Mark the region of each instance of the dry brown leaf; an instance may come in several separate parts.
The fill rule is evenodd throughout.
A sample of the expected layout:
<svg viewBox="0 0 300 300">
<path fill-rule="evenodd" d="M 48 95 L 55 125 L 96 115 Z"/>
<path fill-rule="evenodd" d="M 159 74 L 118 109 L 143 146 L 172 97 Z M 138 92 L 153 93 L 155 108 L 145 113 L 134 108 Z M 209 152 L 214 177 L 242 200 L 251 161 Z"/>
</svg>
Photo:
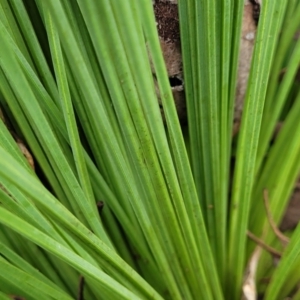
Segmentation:
<svg viewBox="0 0 300 300">
<path fill-rule="evenodd" d="M 5 121 L 3 113 L 0 107 L 0 118 L 5 124 Z"/>
<path fill-rule="evenodd" d="M 30 166 L 34 171 L 35 169 L 35 167 L 33 158 L 31 154 L 28 150 L 24 144 L 19 138 L 15 138 L 17 144 L 22 153 L 27 160 Z"/>
<path fill-rule="evenodd" d="M 257 299 L 256 280 L 255 281 L 258 263 L 262 252 L 262 248 L 258 246 L 257 246 L 251 256 L 245 273 L 242 289 L 243 293 L 242 298 L 242 300 L 255 300 Z"/>
<path fill-rule="evenodd" d="M 235 106 L 234 117 L 234 134 L 237 133 L 238 129 L 241 119 L 243 108 L 249 73 L 251 65 L 252 53 L 253 53 L 255 37 L 256 33 L 256 22 L 253 17 L 254 10 L 253 9 L 253 4 L 248 0 L 245 3 L 244 8 L 241 38 L 240 50 L 240 54 L 238 68 L 238 78 L 237 85 Z"/>
</svg>

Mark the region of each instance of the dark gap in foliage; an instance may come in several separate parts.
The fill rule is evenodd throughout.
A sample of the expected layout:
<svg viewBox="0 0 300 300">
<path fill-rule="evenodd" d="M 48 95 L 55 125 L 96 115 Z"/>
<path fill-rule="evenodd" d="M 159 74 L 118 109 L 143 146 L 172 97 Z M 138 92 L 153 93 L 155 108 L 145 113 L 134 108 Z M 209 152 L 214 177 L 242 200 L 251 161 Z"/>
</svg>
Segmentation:
<svg viewBox="0 0 300 300">
<path fill-rule="evenodd" d="M 175 76 L 176 77 L 169 77 L 169 80 L 171 87 L 182 86 L 182 80 Z"/>
</svg>

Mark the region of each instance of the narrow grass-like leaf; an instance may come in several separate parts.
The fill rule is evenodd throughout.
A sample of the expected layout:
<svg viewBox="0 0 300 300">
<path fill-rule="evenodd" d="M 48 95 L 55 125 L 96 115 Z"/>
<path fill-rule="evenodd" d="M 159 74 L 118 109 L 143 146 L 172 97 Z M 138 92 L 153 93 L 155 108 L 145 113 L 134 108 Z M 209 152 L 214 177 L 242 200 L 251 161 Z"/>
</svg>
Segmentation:
<svg viewBox="0 0 300 300">
<path fill-rule="evenodd" d="M 21 33 L 31 58 L 32 58 L 33 64 L 37 71 L 40 77 L 42 82 L 52 97 L 57 96 L 57 90 L 55 87 L 55 81 L 46 60 L 36 36 L 32 26 L 31 21 L 29 18 L 25 7 L 23 1 L 19 0 L 14 0 L 9 2 L 13 10 L 13 12 L 18 23 L 20 32 Z"/>
<path fill-rule="evenodd" d="M 134 225 L 135 229 L 131 225 L 127 224 L 130 219 L 132 223 L 135 217 L 132 213 L 131 207 L 128 211 L 128 206 L 127 201 L 124 206 L 119 203 L 108 189 L 107 185 L 95 168 L 89 157 L 85 153 L 85 157 L 88 163 L 90 174 L 94 174 L 91 178 L 98 178 L 94 182 L 94 188 L 95 192 L 100 191 L 106 191 L 103 196 L 98 199 L 105 199 L 114 209 L 116 213 L 120 218 L 123 225 L 128 229 L 128 226 L 131 226 L 131 230 L 127 231 L 129 235 L 130 239 L 137 241 L 142 245 L 141 240 L 142 236 L 137 234 L 138 226 L 137 224 Z M 14 49 L 28 77 L 31 81 L 33 85 L 37 92 L 38 98 L 45 100 L 40 103 L 44 111 L 48 114 L 54 125 L 67 142 L 69 142 L 64 122 L 60 112 L 51 99 L 43 87 L 34 73 L 30 68 L 20 53 L 15 49 Z M 149 255 L 146 254 L 145 247 L 141 245 L 143 255 L 146 255 L 145 259 L 149 261 Z M 20 118 L 20 112 L 17 117 Z M 50 173 L 46 172 L 47 176 Z M 30 131 L 28 129 L 25 133 Z M 64 150 L 66 154 L 66 147 Z M 45 166 L 44 162 L 42 165 Z M 55 192 L 57 189 L 55 187 Z M 64 203 L 65 205 L 69 203 Z M 36 150 L 36 147 L 33 148 Z M 123 247 L 122 245 L 119 246 Z"/>
<path fill-rule="evenodd" d="M 205 272 L 210 274 L 211 286 L 214 286 L 213 293 L 215 293 L 215 297 L 221 297 L 220 294 L 219 284 L 210 249 L 199 203 L 194 183 L 189 166 L 188 159 L 181 135 L 181 131 L 173 105 L 169 103 L 170 99 L 170 90 L 168 86 L 166 72 L 162 57 L 157 50 L 159 47 L 157 36 L 153 26 L 154 20 L 150 18 L 150 14 L 145 15 L 144 22 L 149 22 L 149 26 L 146 32 L 146 37 L 149 41 L 149 45 L 160 87 L 161 94 L 163 95 L 162 100 L 168 126 L 168 132 L 170 139 L 171 147 L 177 174 L 182 194 L 185 200 L 185 209 L 181 211 L 181 220 L 184 220 L 186 211 L 189 217 L 191 224 L 185 223 L 184 228 L 186 229 L 190 226 L 194 233 L 193 240 L 194 238 L 198 249 L 206 259 L 200 263 L 197 267 L 201 268 L 202 263 L 205 267 Z M 198 254 L 194 252 L 194 245 L 189 247 L 193 257 L 197 257 Z M 190 233 L 185 233 L 187 240 L 189 237 Z M 190 240 L 191 245 L 194 243 Z"/>
<path fill-rule="evenodd" d="M 110 262 L 109 266 L 112 272 L 120 272 L 120 274 L 126 274 L 130 278 L 132 282 L 136 282 L 136 286 L 141 286 L 141 289 L 145 288 L 150 294 L 154 292 L 153 290 L 147 290 L 151 288 L 111 249 L 107 246 L 95 236 L 86 228 L 47 191 L 37 180 L 20 166 L 16 162 L 11 156 L 0 147 L 1 158 L 3 159 L 2 164 L 2 168 L 0 171 L 0 177 L 6 178 L 21 189 L 33 199 L 38 207 L 43 207 L 43 210 L 45 210 L 57 221 L 73 232 L 75 234 L 90 247 L 104 258 L 102 259 Z M 24 229 L 23 235 L 30 234 L 30 230 L 26 233 Z M 27 224 L 30 228 L 34 228 L 31 225 Z M 11 213 L 5 211 L 7 215 Z M 43 236 L 46 234 L 40 232 Z"/>
<path fill-rule="evenodd" d="M 252 207 L 250 228 L 255 234 L 260 234 L 263 228 L 263 222 L 266 222 L 266 215 L 263 203 L 263 189 L 268 189 L 269 195 L 270 209 L 272 213 L 272 217 L 277 224 L 279 222 L 283 214 L 293 187 L 299 172 L 300 165 L 299 163 L 300 131 L 299 122 L 300 100 L 300 93 L 295 100 L 295 103 L 285 120 L 284 124 L 275 142 L 270 151 L 263 170 L 254 189 L 252 199 Z M 275 169 L 281 172 L 271 172 Z"/>
<path fill-rule="evenodd" d="M 23 271 L 7 262 L 0 256 L 0 268 L 6 272 L 0 272 L 0 278 L 4 281 L 8 282 L 12 285 L 17 287 L 22 292 L 22 296 L 27 296 L 31 298 L 38 299 L 54 299 L 71 300 L 72 298 L 68 295 L 62 291 L 61 291 L 56 287 L 54 287 L 42 281 L 36 277 L 30 274 Z"/>
<path fill-rule="evenodd" d="M 86 209 L 88 209 L 87 215 L 94 220 L 94 224 L 91 228 L 98 228 L 99 219 L 97 210 L 95 208 L 95 201 L 84 157 L 74 114 L 70 96 L 70 92 L 69 90 L 62 52 L 58 35 L 54 24 L 49 13 L 46 11 L 46 27 L 48 34 L 53 61 L 56 74 L 58 87 L 61 101 L 61 105 L 64 115 L 66 125 L 68 130 L 69 138 L 75 162 L 80 183 L 87 200 L 87 202 L 83 204 Z M 106 238 L 106 233 L 102 227 L 99 227 L 100 231 L 99 235 Z M 112 246 L 107 237 L 106 243 Z"/>
<path fill-rule="evenodd" d="M 21 257 L 19 256 L 13 251 L 8 247 L 2 243 L 0 243 L 0 252 L 3 257 L 9 262 L 14 265 L 28 274 L 35 277 L 39 280 L 44 282 L 44 283 L 57 289 L 57 286 L 47 278 L 31 265 Z"/>
<path fill-rule="evenodd" d="M 278 19 L 279 12 L 284 9 L 286 3 L 282 1 L 273 2 L 268 0 L 263 3 L 259 27 L 256 39 L 256 42 L 249 79 L 249 84 L 246 95 L 244 111 L 242 121 L 238 143 L 237 158 L 233 182 L 231 207 L 230 212 L 229 256 L 228 263 L 228 284 L 231 291 L 230 296 L 233 300 L 239 298 L 240 289 L 242 284 L 243 271 L 245 266 L 245 256 L 246 232 L 249 216 L 251 190 L 254 181 L 255 161 L 257 151 L 259 134 L 266 91 L 267 79 L 270 73 L 271 61 L 270 57 L 274 55 L 276 37 L 280 29 Z"/>
<path fill-rule="evenodd" d="M 56 194 L 64 204 L 64 205 L 70 209 L 70 205 L 67 201 L 66 196 L 61 186 L 61 183 L 54 172 L 37 138 L 33 132 L 28 120 L 24 114 L 24 112 L 21 108 L 14 93 L 1 69 L 0 72 L 0 83 L 1 91 L 5 98 L 8 99 L 8 102 L 4 102 L 4 100 L 0 98 L 1 104 L 5 108 L 12 110 L 7 112 L 11 112 L 15 117 L 17 116 L 15 125 L 17 130 L 22 132 L 27 142 L 30 146 L 37 162 L 42 166 L 42 169 L 45 173 L 49 182 Z M 14 121 L 13 117 L 10 121 Z"/>
<path fill-rule="evenodd" d="M 119 99 L 121 98 L 119 97 L 115 97 L 116 102 L 118 98 L 118 102 L 115 103 L 119 105 L 121 104 L 121 103 Z M 113 90 L 112 88 L 113 93 L 116 94 L 118 89 L 114 88 Z M 153 241 L 152 239 L 151 247 L 153 247 L 154 246 Z M 72 47 L 68 47 L 68 49 L 72 49 L 72 50 L 74 49 L 74 45 L 73 48 Z M 105 34 L 104 34 L 102 35 L 101 36 L 101 37 L 105 38 Z M 90 30 L 92 31 L 90 32 L 98 32 L 98 28 L 97 31 Z M 138 186 L 141 190 L 140 184 L 138 184 Z M 104 55 L 102 54 L 106 52 L 101 52 L 101 55 Z M 127 130 L 127 128 L 123 128 L 123 130 Z M 106 45 L 102 43 L 101 43 L 100 45 Z M 121 123 L 127 123 L 123 121 L 122 121 Z M 139 207 L 139 205 L 138 205 L 135 207 Z M 160 234 L 162 234 L 158 232 L 160 231 L 156 231 Z M 176 287 L 173 284 L 174 288 Z M 117 149 L 116 147 L 113 149 Z M 140 179 L 138 178 L 137 178 L 138 180 Z M 142 194 L 143 193 L 141 189 Z M 161 212 L 158 213 L 161 214 Z M 144 220 L 146 219 L 144 218 L 143 218 Z M 173 251 L 170 252 L 173 253 Z M 99 27 L 98 24 L 97 26 Z M 153 226 L 155 223 L 154 221 L 154 223 Z M 164 265 L 163 263 L 162 266 Z M 180 274 L 179 272 L 178 275 Z M 172 274 L 168 275 L 169 276 Z M 130 143 L 129 145 L 131 145 Z M 132 145 L 134 145 L 133 143 Z M 57 10 L 57 7 L 56 8 Z M 61 21 L 61 18 L 60 19 Z M 120 112 L 121 114 L 121 111 Z M 128 128 L 129 130 L 129 127 Z M 175 268 L 175 265 L 174 266 Z M 177 290 L 177 287 L 176 288 Z"/>
<path fill-rule="evenodd" d="M 299 27 L 300 21 L 300 5 L 298 5 L 297 10 L 294 12 L 294 16 L 290 19 L 283 32 L 281 39 L 280 39 L 276 53 L 276 59 L 273 64 L 272 68 L 272 72 L 270 75 L 270 81 L 267 92 L 266 105 L 263 118 L 262 129 L 260 136 L 256 168 L 256 172 L 258 171 L 261 165 L 267 148 L 277 122 L 278 122 L 282 110 L 288 93 L 289 92 L 294 81 L 295 75 L 297 71 L 299 62 L 299 48 L 300 42 L 298 41 L 293 50 L 291 56 L 285 66 L 285 73 L 282 79 L 280 79 L 280 73 L 282 68 L 284 67 L 283 62 L 287 57 L 288 49 L 290 45 L 297 28 Z M 281 82 L 279 86 L 278 85 L 279 79 Z"/>
<path fill-rule="evenodd" d="M 45 152 L 53 159 L 52 163 L 59 167 L 63 180 L 68 183 L 67 185 L 75 200 L 77 204 L 73 203 L 78 207 L 77 213 L 80 217 L 82 213 L 85 217 L 85 222 L 89 223 L 95 231 L 107 241 L 109 240 L 103 235 L 103 231 L 99 222 L 99 216 L 90 212 L 90 208 L 86 203 L 86 199 L 67 161 L 49 124 L 42 111 L 28 82 L 22 73 L 21 69 L 14 57 L 7 60 L 10 55 L 8 36 L 6 40 L 8 44 L 2 47 L 2 51 L 1 64 L 7 74 L 12 74 L 17 73 L 21 76 L 18 82 L 19 90 L 18 88 L 19 93 L 18 97 L 22 106 L 38 136 L 43 142 Z M 5 36 L 5 31 L 3 27 L 2 35 Z M 17 84 L 12 80 L 10 79 L 12 85 Z M 31 101 L 22 101 L 20 100 L 31 99 Z M 7 59 L 3 59 L 5 55 Z M 93 210 L 96 211 L 96 206 Z M 21 85 L 23 88 L 19 89 Z"/>
<path fill-rule="evenodd" d="M 1 208 L 0 209 L 0 222 L 13 229 L 17 231 L 34 242 L 61 258 L 68 263 L 73 266 L 85 275 L 96 280 L 97 282 L 102 288 L 107 289 L 117 296 L 122 297 L 125 299 L 139 299 L 135 295 L 119 284 L 110 277 L 81 258 L 73 253 L 69 250 L 58 243 L 54 240 L 48 237 L 33 227 L 19 219 L 10 213 Z M 40 283 L 41 287 L 43 285 Z"/>
<path fill-rule="evenodd" d="M 289 277 L 293 274 L 290 272 L 294 270 L 295 265 L 299 266 L 300 258 L 300 226 L 298 226 L 294 233 L 290 242 L 281 260 L 272 277 L 270 284 L 267 288 L 265 296 L 265 300 L 277 299 L 281 299 L 289 295 L 283 295 L 282 292 L 284 283 L 290 280 L 292 280 L 295 285 L 299 280 L 299 273 L 292 278 Z M 285 292 L 290 292 L 289 290 Z"/>
</svg>

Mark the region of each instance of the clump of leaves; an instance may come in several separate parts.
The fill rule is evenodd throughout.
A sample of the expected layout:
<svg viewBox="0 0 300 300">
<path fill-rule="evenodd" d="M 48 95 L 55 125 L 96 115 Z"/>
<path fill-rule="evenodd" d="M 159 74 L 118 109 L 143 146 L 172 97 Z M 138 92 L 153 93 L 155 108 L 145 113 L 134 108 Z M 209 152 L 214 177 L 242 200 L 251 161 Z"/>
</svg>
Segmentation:
<svg viewBox="0 0 300 300">
<path fill-rule="evenodd" d="M 299 84 L 294 80 L 300 61 L 300 41 L 293 38 L 300 24 L 300 2 L 295 0 L 263 1 L 240 129 L 233 141 L 232 131 L 242 16 L 244 1 L 225 1 L 220 5 L 213 1 L 178 1 L 185 91 L 189 129 L 181 129 L 161 49 L 151 0 L 113 1 L 78 0 L 71 2 L 66 0 L 44 1 L 1 0 L 0 5 L 0 92 L 0 104 L 12 129 L 27 144 L 36 161 L 36 174 L 30 167 L 4 124 L 0 122 L 0 216 L 0 279 L 0 299 L 8 299 L 8 295 L 19 295 L 28 299 L 72 299 L 76 297 L 80 278 L 84 277 L 83 299 L 240 299 L 243 283 L 243 275 L 256 243 L 247 238 L 247 229 L 267 245 L 278 248 L 278 240 L 271 228 L 263 203 L 263 190 L 269 190 L 269 210 L 276 224 L 280 222 L 300 168 Z M 277 267 L 273 263 L 268 252 L 261 252 L 256 278 L 259 292 L 267 299 L 279 299 L 295 293 L 295 300 L 300 296 L 295 289 L 299 280 L 298 268 L 300 261 L 299 227 L 296 227 Z M 279 120 L 284 124 L 274 141 L 273 132 Z M 235 163 L 231 182 L 231 162 L 234 157 Z M 266 277 L 272 279 L 267 285 L 261 280 Z M 99 214 L 97 203 L 104 206 Z M 161 114 L 160 104 L 164 112 L 164 121 Z"/>
</svg>

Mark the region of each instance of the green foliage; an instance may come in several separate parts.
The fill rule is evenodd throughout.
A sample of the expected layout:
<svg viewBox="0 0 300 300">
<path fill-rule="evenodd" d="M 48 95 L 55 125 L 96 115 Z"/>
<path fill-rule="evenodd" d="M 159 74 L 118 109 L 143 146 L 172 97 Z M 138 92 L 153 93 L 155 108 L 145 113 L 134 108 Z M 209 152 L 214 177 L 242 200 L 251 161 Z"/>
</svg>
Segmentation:
<svg viewBox="0 0 300 300">
<path fill-rule="evenodd" d="M 240 37 L 244 1 L 225 1 L 220 5 L 215 1 L 204 0 L 178 1 L 185 88 L 188 113 L 188 131 L 181 130 L 159 41 L 151 0 L 111 0 L 44 1 L 0 0 L 0 105 L 12 130 L 25 141 L 35 158 L 37 175 L 29 166 L 4 123 L 0 121 L 0 206 L 0 300 L 17 294 L 28 299 L 76 299 L 80 275 L 85 277 L 84 299 L 240 299 L 244 273 L 251 255 L 256 245 L 247 238 L 247 229 L 276 248 L 278 243 L 270 226 L 263 205 L 263 189 L 269 189 L 270 209 L 276 224 L 280 222 L 300 169 L 300 128 L 298 120 L 300 109 L 299 83 L 294 82 L 300 63 L 300 40 L 292 40 L 300 24 L 300 2 L 295 0 L 263 0 L 241 126 L 237 139 L 237 149 L 233 147 L 232 131 Z M 256 281 L 265 299 L 282 299 L 290 295 L 299 282 L 300 246 L 300 230 L 297 226 L 277 268 L 271 265 L 269 254 L 264 253 L 260 258 Z M 157 81 L 165 118 L 165 123 L 161 115 L 153 72 Z M 273 131 L 279 121 L 284 125 L 274 141 Z M 271 276 L 271 283 L 266 286 L 260 282 L 266 276 Z M 101 201 L 105 204 L 100 214 L 96 205 Z M 230 166 L 235 152 L 235 167 Z"/>
</svg>

